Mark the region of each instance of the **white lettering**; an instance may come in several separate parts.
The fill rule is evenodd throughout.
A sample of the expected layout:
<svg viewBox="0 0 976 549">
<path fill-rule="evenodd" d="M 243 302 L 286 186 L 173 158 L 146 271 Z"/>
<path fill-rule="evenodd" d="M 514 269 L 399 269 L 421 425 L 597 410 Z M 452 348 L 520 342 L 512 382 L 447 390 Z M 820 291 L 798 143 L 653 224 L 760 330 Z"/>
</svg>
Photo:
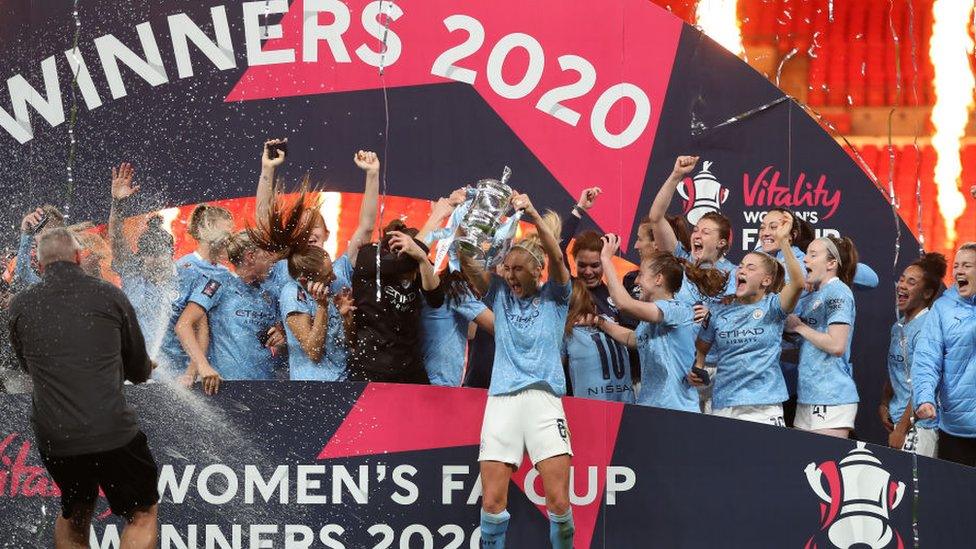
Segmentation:
<svg viewBox="0 0 976 549">
<path fill-rule="evenodd" d="M 337 465 L 332 468 L 332 499 L 334 503 L 342 503 L 342 487 L 345 486 L 355 501 L 360 504 L 364 504 L 368 503 L 368 494 L 369 468 L 366 464 L 358 467 L 359 477 L 358 485 L 344 466 Z"/>
<path fill-rule="evenodd" d="M 264 536 L 278 533 L 278 526 L 271 524 L 252 524 L 249 529 L 250 549 L 271 549 L 274 545 L 273 539 L 265 539 Z"/>
<path fill-rule="evenodd" d="M 242 536 L 243 530 L 240 524 L 233 524 L 231 528 L 231 541 L 229 542 L 224 535 L 219 525 L 213 524 L 207 524 L 205 527 L 205 545 L 206 549 L 217 549 L 218 544 L 221 549 L 240 549 L 242 546 Z"/>
<path fill-rule="evenodd" d="M 403 494 L 396 492 L 390 497 L 394 502 L 403 505 L 409 505 L 415 503 L 419 497 L 419 490 L 416 484 L 407 478 L 416 475 L 418 471 L 414 466 L 408 465 L 399 465 L 394 470 L 392 475 L 394 484 L 407 492 Z"/>
<path fill-rule="evenodd" d="M 192 478 L 195 469 L 195 465 L 190 465 L 184 468 L 182 478 L 177 482 L 173 466 L 168 464 L 164 464 L 161 469 L 158 482 L 158 490 L 162 498 L 166 498 L 166 492 L 170 493 L 169 500 L 177 504 L 183 503 L 186 497 Z"/>
<path fill-rule="evenodd" d="M 186 14 L 182 13 L 171 15 L 167 18 L 178 72 L 178 77 L 182 79 L 194 74 L 189 52 L 188 42 L 192 42 L 219 70 L 225 70 L 236 67 L 233 45 L 224 6 L 220 5 L 211 8 L 211 17 L 217 42 L 211 40 Z"/>
<path fill-rule="evenodd" d="M 596 499 L 598 486 L 597 475 L 598 477 L 598 468 L 590 465 L 587 469 L 587 490 L 585 495 L 581 497 L 577 494 L 576 490 L 575 473 L 576 469 L 572 467 L 570 477 L 570 486 L 572 487 L 571 496 L 571 503 L 574 505 L 587 505 L 591 503 Z"/>
<path fill-rule="evenodd" d="M 65 119 L 56 64 L 54 55 L 43 60 L 41 65 L 45 86 L 46 98 L 38 93 L 26 80 L 22 75 L 18 74 L 8 79 L 7 83 L 14 115 L 12 118 L 4 109 L 0 109 L 0 125 L 21 144 L 25 143 L 34 137 L 27 106 L 31 106 L 53 127 L 63 123 Z"/>
<path fill-rule="evenodd" d="M 319 540 L 329 549 L 345 549 L 345 545 L 340 540 L 333 538 L 333 535 L 340 536 L 344 533 L 344 529 L 341 525 L 331 524 L 321 528 L 319 532 Z"/>
<path fill-rule="evenodd" d="M 197 526 L 192 524 L 187 526 L 187 536 L 185 541 L 173 525 L 164 523 L 161 527 L 160 538 L 161 549 L 168 549 L 172 547 L 176 549 L 196 549 L 197 531 Z"/>
<path fill-rule="evenodd" d="M 288 504 L 288 493 L 287 489 L 289 472 L 287 466 L 283 465 L 277 467 L 269 480 L 265 481 L 257 467 L 253 465 L 245 465 L 244 483 L 245 503 L 252 504 L 255 502 L 254 493 L 255 487 L 265 502 L 270 502 L 276 489 L 278 492 L 278 502 L 282 504 Z"/>
<path fill-rule="evenodd" d="M 315 537 L 313 530 L 307 526 L 303 525 L 285 525 L 284 529 L 285 533 L 285 540 L 284 545 L 285 549 L 309 549 L 314 541 Z M 296 538 L 300 535 L 301 539 Z"/>
<path fill-rule="evenodd" d="M 118 549 L 120 545 L 120 538 L 116 524 L 106 524 L 102 537 L 99 539 L 95 530 L 94 526 L 90 526 L 89 547 L 99 549 Z"/>
<path fill-rule="evenodd" d="M 443 480 L 442 487 L 442 504 L 447 505 L 451 505 L 453 501 L 452 492 L 464 489 L 464 483 L 461 481 L 457 481 L 453 478 L 455 474 L 461 474 L 465 475 L 469 474 L 470 470 L 469 466 L 465 465 L 457 466 L 445 465 L 442 470 L 442 476 Z"/>
<path fill-rule="evenodd" d="M 262 50 L 261 37 L 274 39 L 279 38 L 283 35 L 281 24 L 261 26 L 258 18 L 265 13 L 265 8 L 269 13 L 278 14 L 288 12 L 288 0 L 260 0 L 246 2 L 242 5 L 243 11 L 246 55 L 250 66 L 290 63 L 295 62 L 295 54 L 294 49 Z"/>
<path fill-rule="evenodd" d="M 341 36 L 349 29 L 351 16 L 348 7 L 343 3 L 337 0 L 305 0 L 303 18 L 303 62 L 318 62 L 318 41 L 325 40 L 330 48 L 332 56 L 338 63 L 350 63 L 351 59 Z M 320 25 L 318 21 L 321 12 L 330 12 L 334 17 L 334 21 L 328 25 Z"/>
<path fill-rule="evenodd" d="M 68 61 L 72 74 L 85 102 L 88 109 L 92 110 L 102 105 L 102 102 L 81 51 L 72 49 L 63 52 Z"/>
<path fill-rule="evenodd" d="M 236 496 L 238 488 L 238 481 L 237 476 L 231 468 L 222 464 L 213 464 L 202 469 L 197 479 L 197 489 L 204 501 L 216 505 L 221 505 L 230 501 Z M 224 477 L 226 485 L 222 493 L 218 495 L 211 492 L 209 485 L 210 477 L 214 475 L 220 475 Z"/>
<path fill-rule="evenodd" d="M 396 21 L 404 14 L 399 5 L 393 2 L 374 1 L 367 5 L 362 12 L 361 21 L 366 32 L 371 36 L 381 41 L 385 39 L 386 43 L 386 52 L 375 52 L 365 44 L 361 45 L 354 51 L 363 62 L 378 68 L 382 62 L 387 67 L 391 66 L 399 59 L 402 49 L 401 39 L 392 29 L 388 29 L 386 22 L 381 23 L 378 17 L 382 12 L 390 21 Z"/>
<path fill-rule="evenodd" d="M 136 28 L 145 57 L 141 58 L 111 34 L 98 37 L 94 41 L 113 99 L 118 99 L 127 95 L 127 91 L 122 80 L 118 64 L 120 61 L 153 87 L 166 83 L 168 80 L 159 50 L 149 22 L 142 22 Z"/>
<path fill-rule="evenodd" d="M 297 493 L 296 502 L 300 504 L 324 504 L 328 502 L 327 498 L 323 495 L 311 494 L 310 492 L 321 488 L 321 481 L 308 478 L 311 475 L 317 475 L 326 473 L 326 467 L 322 465 L 297 465 Z"/>
<path fill-rule="evenodd" d="M 632 490 L 636 483 L 636 475 L 632 468 L 621 466 L 608 466 L 606 472 L 607 476 L 606 489 L 606 505 L 616 505 L 616 493 Z"/>
</svg>

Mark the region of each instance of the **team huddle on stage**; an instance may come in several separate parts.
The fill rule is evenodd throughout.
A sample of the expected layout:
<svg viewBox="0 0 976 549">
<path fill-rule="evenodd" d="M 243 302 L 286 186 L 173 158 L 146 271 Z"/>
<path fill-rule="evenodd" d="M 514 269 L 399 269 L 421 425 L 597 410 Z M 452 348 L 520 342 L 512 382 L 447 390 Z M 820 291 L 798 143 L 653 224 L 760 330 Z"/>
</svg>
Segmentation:
<svg viewBox="0 0 976 549">
<path fill-rule="evenodd" d="M 860 261 L 850 238 L 815 237 L 810 226 L 787 210 L 769 210 L 762 219 L 759 244 L 736 265 L 725 259 L 733 238 L 731 222 L 719 212 L 705 213 L 689 231 L 683 219 L 665 215 L 677 187 L 697 165 L 698 157 L 680 156 L 638 229 L 639 270 L 618 273 L 619 237 L 575 230 L 585 212 L 598 199 L 600 188 L 586 189 L 571 213 L 541 213 L 527 195 L 515 193 L 510 204 L 536 227 L 510 243 L 501 261 L 491 269 L 451 249 L 449 267 L 436 271 L 429 250 L 447 220 L 470 197 L 463 188 L 436 202 L 427 224 L 416 230 L 395 219 L 372 241 L 377 218 L 380 163 L 374 152 L 358 151 L 353 160 L 366 174 L 358 226 L 341 256 L 333 259 L 324 249 L 329 233 L 307 181 L 291 199 L 279 193 L 275 173 L 287 155 L 283 141 L 265 142 L 254 217 L 237 233 L 232 213 L 220 206 L 201 204 L 192 213 L 187 230 L 199 244 L 196 251 L 173 261 L 173 238 L 152 219 L 131 250 L 120 221 L 138 187 L 128 163 L 113 170 L 109 229 L 115 269 L 133 306 L 157 369 L 153 377 L 192 386 L 198 379 L 208 395 L 217 391 L 222 380 L 260 380 L 286 376 L 294 380 L 351 380 L 486 386 L 490 390 L 481 434 L 482 542 L 484 547 L 503 547 L 509 516 L 506 510 L 509 480 L 526 452 L 543 479 L 553 547 L 572 547 L 574 528 L 569 500 L 570 430 L 559 398 L 567 394 L 726 417 L 846 437 L 852 433 L 859 400 L 850 358 L 856 313 L 856 288 L 878 286 L 876 274 Z M 906 268 L 897 285 L 898 320 L 891 329 L 890 382 L 880 414 L 896 446 L 919 452 L 976 464 L 976 244 L 965 244 L 954 254 L 953 286 L 942 293 L 948 263 L 941 254 L 927 253 Z M 48 215 L 39 209 L 24 219 L 20 258 L 30 257 L 31 229 Z M 16 265 L 19 281 L 37 280 L 27 260 Z"/>
</svg>

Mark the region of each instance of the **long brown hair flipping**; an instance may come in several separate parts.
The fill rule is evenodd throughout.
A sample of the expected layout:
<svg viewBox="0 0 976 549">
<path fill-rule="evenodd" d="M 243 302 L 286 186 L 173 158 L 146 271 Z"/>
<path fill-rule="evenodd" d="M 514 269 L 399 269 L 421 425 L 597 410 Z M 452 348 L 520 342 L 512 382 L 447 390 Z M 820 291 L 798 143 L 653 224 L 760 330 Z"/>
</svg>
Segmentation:
<svg viewBox="0 0 976 549">
<path fill-rule="evenodd" d="M 589 290 L 580 279 L 574 277 L 572 280 L 572 290 L 567 318 L 564 330 L 565 335 L 570 335 L 577 321 L 587 314 L 597 314 L 597 310 L 596 305 Z"/>
<path fill-rule="evenodd" d="M 318 220 L 318 207 L 317 193 L 310 191 L 310 183 L 307 175 L 303 180 L 298 197 L 289 202 L 277 190 L 265 217 L 257 220 L 257 225 L 246 229 L 247 233 L 256 246 L 272 253 L 285 256 L 290 276 L 296 279 L 328 280 L 331 276 L 331 263 L 327 261 L 327 254 L 322 248 L 309 244 L 308 240 Z"/>
<path fill-rule="evenodd" d="M 643 260 L 641 266 L 647 268 L 653 274 L 664 274 L 665 285 L 672 294 L 679 291 L 683 283 L 683 273 L 695 285 L 702 294 L 711 297 L 718 297 L 724 294 L 729 275 L 718 269 L 702 266 L 677 257 L 669 252 L 659 250 L 653 253 L 647 258 Z"/>
</svg>

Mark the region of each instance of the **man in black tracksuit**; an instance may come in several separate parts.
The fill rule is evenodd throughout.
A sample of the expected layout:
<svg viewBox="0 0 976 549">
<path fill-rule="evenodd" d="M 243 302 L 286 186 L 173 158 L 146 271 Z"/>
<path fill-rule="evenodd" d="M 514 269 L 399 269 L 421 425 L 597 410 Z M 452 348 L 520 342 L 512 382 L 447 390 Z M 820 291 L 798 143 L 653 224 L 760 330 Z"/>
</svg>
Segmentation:
<svg viewBox="0 0 976 549">
<path fill-rule="evenodd" d="M 140 431 L 134 410 L 127 404 L 122 388 L 125 379 L 137 384 L 148 380 L 152 368 L 133 308 L 121 290 L 108 283 L 85 275 L 81 268 L 80 245 L 69 230 L 58 228 L 45 231 L 38 237 L 38 255 L 43 274 L 43 281 L 15 295 L 9 307 L 10 338 L 18 361 L 33 379 L 32 422 L 41 459 L 61 491 L 62 513 L 55 525 L 56 547 L 88 547 L 89 525 L 100 486 L 103 490 L 114 513 L 125 518 L 128 523 L 120 539 L 123 548 L 155 547 L 157 536 L 157 468 L 144 434 Z"/>
</svg>

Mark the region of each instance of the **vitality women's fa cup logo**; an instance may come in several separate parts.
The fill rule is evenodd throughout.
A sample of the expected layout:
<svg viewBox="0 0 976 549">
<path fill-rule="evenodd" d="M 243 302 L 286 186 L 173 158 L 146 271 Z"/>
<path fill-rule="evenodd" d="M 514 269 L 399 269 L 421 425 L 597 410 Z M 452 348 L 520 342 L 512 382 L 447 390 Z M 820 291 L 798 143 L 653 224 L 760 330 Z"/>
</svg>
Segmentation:
<svg viewBox="0 0 976 549">
<path fill-rule="evenodd" d="M 892 481 L 889 473 L 863 442 L 859 442 L 839 464 L 832 460 L 818 465 L 811 463 L 806 466 L 805 471 L 810 487 L 821 500 L 821 523 L 820 532 L 806 543 L 805 549 L 825 549 L 829 547 L 842 549 L 859 548 L 880 549 L 890 547 L 903 548 L 903 543 L 899 534 L 891 527 L 889 513 L 899 505 L 904 495 L 905 483 Z"/>
<path fill-rule="evenodd" d="M 678 192 L 685 202 L 685 213 L 687 221 L 694 226 L 703 215 L 709 212 L 721 210 L 721 206 L 728 198 L 729 190 L 723 186 L 710 171 L 712 161 L 704 161 L 702 170 L 690 181 L 686 180 L 676 188 Z"/>
</svg>

